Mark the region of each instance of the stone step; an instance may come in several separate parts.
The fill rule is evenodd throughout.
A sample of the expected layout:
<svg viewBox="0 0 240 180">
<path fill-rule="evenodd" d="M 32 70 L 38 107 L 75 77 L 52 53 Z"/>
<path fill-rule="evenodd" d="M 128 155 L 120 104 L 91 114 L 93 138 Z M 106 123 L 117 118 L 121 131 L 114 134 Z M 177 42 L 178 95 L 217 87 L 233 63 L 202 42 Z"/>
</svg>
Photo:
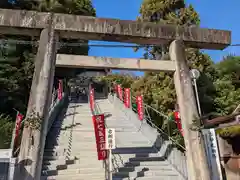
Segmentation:
<svg viewBox="0 0 240 180">
<path fill-rule="evenodd" d="M 54 138 L 59 140 L 64 139 L 70 139 L 68 138 L 73 139 L 79 140 L 84 139 L 82 140 L 89 138 L 95 139 L 95 133 L 93 131 L 89 132 L 77 131 L 73 130 L 72 133 L 70 130 L 69 133 L 63 133 L 59 134 L 58 138 Z"/>
<path fill-rule="evenodd" d="M 116 177 L 123 177 L 121 178 L 128 177 L 150 177 L 159 176 L 160 179 L 163 176 L 168 176 L 166 177 L 171 176 L 178 177 L 178 174 L 172 170 L 155 171 L 148 171 L 147 169 L 143 169 L 139 171 L 127 172 L 123 171 L 114 173 L 113 176 Z"/>
<path fill-rule="evenodd" d="M 96 141 L 95 139 L 91 139 L 91 141 L 87 141 L 79 140 L 71 139 L 71 138 L 69 139 L 62 139 L 58 141 L 51 141 L 53 142 L 49 141 L 47 142 L 46 147 L 57 147 L 55 146 L 61 147 L 69 144 L 69 143 L 73 146 L 91 146 L 91 148 L 94 144 L 96 147 Z"/>
<path fill-rule="evenodd" d="M 160 177 L 158 176 L 155 176 L 151 177 L 137 177 L 136 180 L 185 180 L 181 178 L 182 177 L 170 176 L 164 176 Z M 116 180 L 118 179 L 113 179 Z"/>
<path fill-rule="evenodd" d="M 69 169 L 69 168 L 62 170 L 53 169 L 49 170 L 46 170 L 42 172 L 42 175 L 47 176 L 63 175 L 80 174 L 90 174 L 92 173 L 101 174 L 106 171 L 105 170 L 105 169 L 98 167 L 100 168 L 75 168 Z"/>
<path fill-rule="evenodd" d="M 173 167 L 169 164 L 170 165 L 162 166 L 138 166 L 122 167 L 118 168 L 118 171 L 121 172 L 127 172 L 140 171 L 144 171 L 142 170 L 149 171 L 172 171 L 173 169 Z"/>
<path fill-rule="evenodd" d="M 89 164 L 87 163 L 96 164 L 94 163 L 98 164 L 102 164 L 103 162 L 98 160 L 97 157 L 93 158 L 81 158 L 77 159 L 77 157 L 64 158 L 64 157 L 57 158 L 53 158 L 49 157 L 51 158 L 46 158 L 42 161 L 45 162 L 42 164 L 47 165 L 49 165 L 53 164 L 58 165 L 58 164 L 62 165 L 67 164 Z M 66 161 L 69 161 L 69 163 L 66 163 Z"/>
<path fill-rule="evenodd" d="M 79 156 L 83 156 L 90 157 L 92 155 L 96 155 L 97 153 L 96 147 L 95 149 L 73 149 L 67 148 L 69 149 L 65 148 L 67 149 L 55 149 L 49 150 L 44 152 L 44 155 L 49 156 L 55 156 L 66 155 Z"/>
<path fill-rule="evenodd" d="M 94 168 L 98 169 L 102 169 L 104 168 L 103 165 L 103 161 L 99 161 L 95 162 L 89 160 L 88 162 L 82 163 L 81 162 L 78 164 L 74 164 L 68 165 L 68 167 L 66 168 L 71 169 L 96 169 Z"/>
<path fill-rule="evenodd" d="M 79 146 L 86 146 L 84 145 L 88 146 L 87 145 L 95 144 L 96 142 L 95 138 L 93 138 L 89 139 L 89 138 L 84 139 L 80 140 L 82 139 L 78 139 L 66 138 L 67 139 L 61 138 L 63 139 L 55 140 L 57 141 L 53 140 L 52 141 L 50 140 L 47 142 L 46 143 L 45 147 L 50 147 L 52 148 L 56 146 L 60 146 L 59 147 L 70 144 L 73 145 L 78 145 L 79 143 Z"/>
<path fill-rule="evenodd" d="M 121 141 L 118 139 L 116 139 L 116 147 L 120 149 L 125 148 L 134 149 L 132 148 L 138 149 L 143 148 L 143 152 L 144 150 L 144 148 L 152 148 L 152 144 L 148 143 L 143 144 L 145 143 L 142 142 L 132 141 L 133 142 L 129 141 L 124 141 L 126 142 Z M 138 153 L 138 150 L 137 151 Z"/>
<path fill-rule="evenodd" d="M 182 179 L 179 177 L 176 178 L 175 176 L 166 176 L 164 177 L 165 176 L 160 177 L 156 176 L 150 177 L 135 177 L 137 178 L 133 177 L 132 178 L 128 177 L 124 178 L 120 177 L 114 177 L 114 175 L 112 179 L 115 180 L 185 180 L 187 179 Z"/>
<path fill-rule="evenodd" d="M 95 133 L 93 132 L 83 132 L 79 131 L 81 132 L 77 131 L 79 132 L 75 131 L 71 131 L 73 132 L 69 135 L 71 136 L 68 136 L 64 134 L 59 136 L 57 140 L 67 140 L 69 139 L 78 141 L 80 140 L 84 140 L 86 141 L 91 140 L 95 140 Z"/>
<path fill-rule="evenodd" d="M 49 143 L 54 142 L 52 143 L 57 142 L 59 142 L 60 143 L 68 141 L 82 143 L 82 144 L 87 143 L 85 144 L 91 143 L 96 141 L 96 140 L 95 136 L 83 137 L 75 135 L 71 137 L 60 137 L 59 139 L 55 140 L 48 140 Z"/>
<path fill-rule="evenodd" d="M 79 132 L 90 132 L 94 133 L 94 128 L 92 127 L 75 127 L 77 128 L 69 129 L 65 129 L 68 131 L 72 131 L 72 133 Z"/>
<path fill-rule="evenodd" d="M 95 162 L 99 162 L 97 155 L 96 155 L 92 157 L 91 158 L 82 156 L 83 157 L 79 156 L 75 156 L 71 155 L 67 157 L 65 156 L 44 156 L 43 159 L 45 161 L 49 161 L 62 160 L 71 159 L 75 160 L 75 163 L 90 162 L 88 161 Z"/>
<path fill-rule="evenodd" d="M 76 157 L 72 156 L 68 156 L 66 159 L 66 156 L 43 156 L 43 160 L 45 161 L 45 160 L 49 161 L 54 160 L 61 160 L 72 159 L 76 159 Z"/>
<path fill-rule="evenodd" d="M 87 163 L 86 161 L 84 162 L 74 161 L 74 163 L 63 164 L 65 163 L 62 161 L 56 160 L 58 161 L 52 161 L 51 164 L 49 163 L 44 164 L 42 168 L 44 169 L 42 170 L 49 170 L 47 169 L 53 170 L 51 169 L 56 170 L 71 169 L 92 168 L 102 168 L 103 166 L 103 162 L 101 161 L 90 161 L 90 159 Z"/>
<path fill-rule="evenodd" d="M 92 172 L 90 175 L 90 173 L 84 174 L 83 173 L 79 174 L 73 174 L 65 175 L 49 176 L 43 176 L 42 175 L 41 180 L 69 180 L 67 179 L 72 180 L 78 180 L 83 179 L 81 180 L 86 180 L 90 179 L 88 180 L 95 178 L 95 179 L 98 178 L 102 180 L 106 179 L 105 178 L 105 173 L 96 173 Z"/>
<path fill-rule="evenodd" d="M 144 176 L 150 177 L 155 176 L 160 176 L 158 177 L 165 176 L 169 176 L 178 177 L 179 176 L 176 171 L 170 170 L 158 171 L 154 171 L 150 170 L 152 171 L 146 171 L 144 172 Z"/>
<path fill-rule="evenodd" d="M 166 161 L 143 161 L 145 162 L 139 161 L 131 161 L 133 162 L 129 162 L 125 163 L 125 167 L 140 166 L 165 166 L 170 164 Z"/>
<path fill-rule="evenodd" d="M 119 147 L 113 150 L 112 151 L 113 154 L 131 154 L 146 153 L 157 153 L 158 151 L 157 149 L 150 147 L 125 147 L 121 148 L 123 147 Z"/>
<path fill-rule="evenodd" d="M 65 179 L 61 177 L 60 178 L 56 177 L 49 177 L 45 176 L 47 177 L 42 176 L 41 179 L 42 180 L 66 180 L 66 177 Z M 92 177 L 89 179 L 94 180 L 106 180 L 101 177 Z M 77 177 L 72 180 L 86 180 L 86 178 L 84 177 Z M 71 179 L 73 178 L 71 177 L 70 177 Z"/>
<path fill-rule="evenodd" d="M 75 160 L 73 159 L 65 159 L 67 160 L 59 159 L 61 160 L 57 159 L 59 160 L 44 160 L 42 166 L 50 166 L 48 165 L 57 166 L 62 166 L 72 164 L 76 163 L 75 162 Z"/>
<path fill-rule="evenodd" d="M 165 157 L 133 157 L 135 158 L 130 158 L 129 161 L 131 162 L 138 161 L 136 162 L 141 161 L 141 162 L 148 161 L 164 161 L 165 159 Z"/>
<path fill-rule="evenodd" d="M 80 155 L 84 156 L 89 157 L 96 155 L 97 155 L 97 150 L 95 149 L 96 150 L 78 151 L 71 151 L 71 149 L 67 149 L 61 148 L 59 149 L 45 149 L 44 154 L 46 156 L 53 156 L 51 155 L 55 156 L 53 155 L 58 156 L 62 154 L 60 153 L 68 152 L 72 154 L 72 155 L 79 156 L 79 155 L 82 156 Z"/>
<path fill-rule="evenodd" d="M 56 147 L 58 146 L 53 147 L 49 146 L 45 148 L 54 150 L 55 149 L 59 151 L 60 152 L 66 151 L 73 152 L 88 151 L 96 151 L 96 145 L 86 146 L 79 146 L 75 145 L 77 146 L 72 145 L 71 147 L 61 147 L 63 146 Z"/>
</svg>

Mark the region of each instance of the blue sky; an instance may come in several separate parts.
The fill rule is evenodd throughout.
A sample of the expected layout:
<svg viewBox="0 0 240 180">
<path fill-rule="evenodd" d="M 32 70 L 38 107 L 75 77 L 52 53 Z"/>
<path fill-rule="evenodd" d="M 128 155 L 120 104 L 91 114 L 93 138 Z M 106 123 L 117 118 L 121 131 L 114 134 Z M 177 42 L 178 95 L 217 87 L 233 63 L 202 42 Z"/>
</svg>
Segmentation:
<svg viewBox="0 0 240 180">
<path fill-rule="evenodd" d="M 201 19 L 201 27 L 218 29 L 231 30 L 232 32 L 232 44 L 240 44 L 240 33 L 239 14 L 240 0 L 229 0 L 231 1 L 223 0 L 187 0 L 186 3 L 191 3 L 199 14 Z M 135 20 L 139 13 L 139 10 L 142 0 L 93 0 L 93 4 L 97 11 L 97 17 L 114 18 L 126 20 Z M 122 57 L 128 57 L 137 58 L 142 57 L 143 51 L 140 51 L 136 53 L 130 48 L 108 48 L 92 47 L 89 53 L 93 56 L 99 56 Z M 222 59 L 222 57 L 228 55 L 229 53 L 233 53 L 236 55 L 240 55 L 240 47 L 229 47 L 222 51 L 216 50 L 206 50 L 205 52 L 209 54 L 215 62 L 216 62 Z M 95 42 L 95 41 L 91 43 L 118 44 L 120 43 L 100 42 Z"/>
</svg>

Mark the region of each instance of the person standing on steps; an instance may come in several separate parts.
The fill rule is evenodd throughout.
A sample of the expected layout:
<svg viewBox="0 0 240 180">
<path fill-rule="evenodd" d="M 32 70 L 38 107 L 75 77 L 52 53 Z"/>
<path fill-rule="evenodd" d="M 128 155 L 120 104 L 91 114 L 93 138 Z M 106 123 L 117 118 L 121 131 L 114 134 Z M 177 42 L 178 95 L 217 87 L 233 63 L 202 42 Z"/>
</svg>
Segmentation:
<svg viewBox="0 0 240 180">
<path fill-rule="evenodd" d="M 86 100 L 87 99 L 87 95 L 86 90 L 84 87 L 82 91 L 83 100 Z"/>
</svg>

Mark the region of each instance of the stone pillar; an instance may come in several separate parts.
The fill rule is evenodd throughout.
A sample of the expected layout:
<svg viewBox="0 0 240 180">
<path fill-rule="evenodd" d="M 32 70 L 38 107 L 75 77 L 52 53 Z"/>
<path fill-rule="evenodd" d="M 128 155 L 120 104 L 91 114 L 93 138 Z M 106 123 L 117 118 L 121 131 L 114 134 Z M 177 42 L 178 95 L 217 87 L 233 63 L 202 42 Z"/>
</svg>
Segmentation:
<svg viewBox="0 0 240 180">
<path fill-rule="evenodd" d="M 39 180 L 41 175 L 42 160 L 44 151 L 45 141 L 47 133 L 48 122 L 49 108 L 51 104 L 52 92 L 54 78 L 56 58 L 57 48 L 58 36 L 54 30 L 53 25 L 49 25 L 47 29 L 42 30 L 40 37 L 40 41 L 37 54 L 35 60 L 35 70 L 32 83 L 29 102 L 23 134 L 19 157 L 19 169 L 20 176 L 16 178 L 18 180 L 21 175 L 21 180 Z M 29 117 L 33 123 L 37 127 L 33 127 L 33 125 L 29 125 Z M 32 120 L 31 116 L 32 117 L 38 120 Z"/>
<path fill-rule="evenodd" d="M 170 59 L 176 62 L 176 70 L 174 78 L 175 86 L 177 94 L 177 100 L 179 105 L 181 118 L 182 122 L 183 130 L 186 152 L 188 172 L 188 179 L 193 180 L 210 180 L 210 174 L 208 169 L 207 160 L 204 147 L 204 142 L 201 135 L 198 130 L 193 130 L 194 126 L 194 120 L 199 121 L 199 118 L 196 103 L 188 66 L 187 65 L 185 54 L 185 47 L 182 40 L 176 40 L 171 43 L 169 51 L 170 51 Z"/>
</svg>

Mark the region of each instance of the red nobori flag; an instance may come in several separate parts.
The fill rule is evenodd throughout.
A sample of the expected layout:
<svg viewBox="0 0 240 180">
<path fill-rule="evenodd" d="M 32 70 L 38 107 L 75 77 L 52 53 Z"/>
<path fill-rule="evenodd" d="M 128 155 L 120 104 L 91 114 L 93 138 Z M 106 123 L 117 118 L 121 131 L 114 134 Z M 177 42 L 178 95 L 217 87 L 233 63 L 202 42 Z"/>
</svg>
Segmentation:
<svg viewBox="0 0 240 180">
<path fill-rule="evenodd" d="M 92 88 L 90 88 L 90 95 L 89 99 L 90 103 L 90 108 L 93 112 L 94 108 L 94 98 L 95 100 L 94 93 L 94 89 Z"/>
<path fill-rule="evenodd" d="M 121 101 L 123 100 L 123 97 L 121 85 L 119 85 L 117 86 L 118 92 L 118 96 Z"/>
<path fill-rule="evenodd" d="M 61 80 L 59 80 L 58 87 L 58 99 L 61 100 L 62 99 L 63 87 L 63 81 Z"/>
<path fill-rule="evenodd" d="M 107 157 L 107 151 L 105 149 L 105 125 L 104 114 L 98 114 L 100 115 L 96 115 L 92 116 L 93 123 L 95 132 L 96 143 L 98 155 L 98 160 L 105 160 Z"/>
<path fill-rule="evenodd" d="M 136 101 L 137 105 L 137 108 L 139 119 L 140 120 L 142 121 L 144 117 L 143 101 L 143 97 L 141 96 L 137 96 L 136 99 L 137 103 Z"/>
<path fill-rule="evenodd" d="M 130 88 L 125 88 L 124 91 L 124 103 L 127 108 L 130 108 Z"/>
<path fill-rule="evenodd" d="M 180 115 L 179 111 L 174 111 L 174 118 L 178 129 L 182 135 L 183 137 L 183 131 L 181 122 Z"/>
<path fill-rule="evenodd" d="M 15 131 L 15 141 L 16 139 L 19 135 L 20 130 L 22 121 L 24 117 L 21 113 L 17 112 L 16 121 L 15 128 L 16 126 Z"/>
<path fill-rule="evenodd" d="M 118 91 L 118 85 L 116 84 L 114 84 L 114 90 L 116 94 Z"/>
</svg>

